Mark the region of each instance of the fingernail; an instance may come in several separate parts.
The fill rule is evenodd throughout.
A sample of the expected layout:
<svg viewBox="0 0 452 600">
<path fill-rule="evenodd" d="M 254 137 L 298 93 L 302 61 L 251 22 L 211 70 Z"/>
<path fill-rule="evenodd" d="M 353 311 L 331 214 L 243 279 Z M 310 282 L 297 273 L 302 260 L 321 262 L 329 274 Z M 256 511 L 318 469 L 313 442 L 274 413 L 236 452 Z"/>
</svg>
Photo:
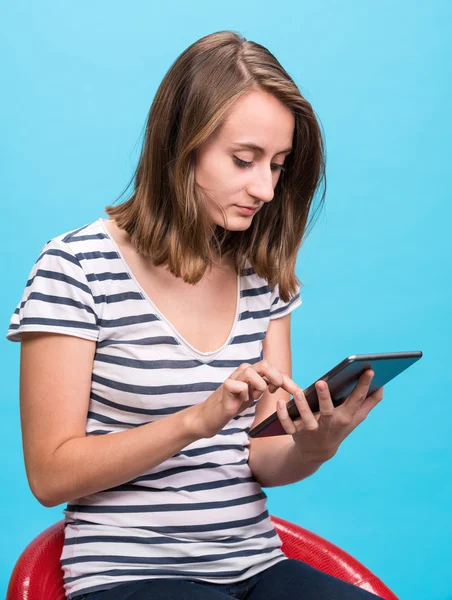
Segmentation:
<svg viewBox="0 0 452 600">
<path fill-rule="evenodd" d="M 278 400 L 278 407 L 280 410 L 284 408 L 284 401 L 282 400 Z"/>
</svg>

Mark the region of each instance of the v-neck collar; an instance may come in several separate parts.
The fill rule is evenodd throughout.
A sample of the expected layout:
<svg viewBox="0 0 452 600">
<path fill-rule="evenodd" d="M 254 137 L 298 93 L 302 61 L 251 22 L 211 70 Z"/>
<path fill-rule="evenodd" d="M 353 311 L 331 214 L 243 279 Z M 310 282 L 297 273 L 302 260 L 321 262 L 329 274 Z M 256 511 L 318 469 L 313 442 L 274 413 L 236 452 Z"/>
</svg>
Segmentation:
<svg viewBox="0 0 452 600">
<path fill-rule="evenodd" d="M 160 311 L 140 284 L 124 257 L 118 245 L 109 232 L 104 223 L 105 219 L 99 218 L 98 220 L 103 231 L 121 260 L 128 276 L 132 280 L 142 296 L 148 303 L 157 317 L 169 327 L 173 334 L 174 338 L 201 362 L 209 362 L 202 360 L 202 356 L 211 359 L 224 350 L 232 341 L 236 327 L 240 317 L 241 301 L 241 278 L 240 271 L 237 275 L 237 284 L 236 311 L 232 327 L 226 340 L 221 347 L 213 351 L 203 352 L 197 349 L 182 336 L 179 333 L 173 325 Z"/>
</svg>

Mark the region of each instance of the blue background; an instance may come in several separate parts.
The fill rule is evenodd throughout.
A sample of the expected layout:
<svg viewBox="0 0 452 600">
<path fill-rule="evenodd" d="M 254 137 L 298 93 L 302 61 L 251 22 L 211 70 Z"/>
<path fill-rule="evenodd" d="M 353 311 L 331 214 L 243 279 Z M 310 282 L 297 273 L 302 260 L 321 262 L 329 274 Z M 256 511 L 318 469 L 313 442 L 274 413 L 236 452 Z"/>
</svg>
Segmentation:
<svg viewBox="0 0 452 600">
<path fill-rule="evenodd" d="M 452 5 L 448 0 L 412 3 L 407 1 L 287 1 L 283 3 L 232 0 L 225 4 L 172 2 L 166 5 L 142 1 L 16 2 L 4 6 L 0 54 L 3 84 L 1 129 L 2 151 L 1 319 L 4 335 L 41 247 L 52 237 L 106 215 L 102 210 L 124 190 L 135 168 L 147 113 L 157 88 L 170 65 L 186 47 L 204 35 L 229 28 L 269 48 L 295 80 L 316 111 L 325 132 L 327 152 L 327 206 L 298 256 L 297 275 L 303 283 L 303 305 L 293 313 L 293 379 L 304 388 L 349 354 L 422 350 L 424 358 L 385 387 L 385 396 L 366 421 L 345 440 L 336 456 L 309 479 L 285 487 L 267 489 L 270 512 L 317 532 L 356 557 L 382 579 L 402 600 L 444 600 L 452 598 L 451 439 L 450 433 L 451 261 L 450 146 L 452 123 L 450 114 Z M 14 562 L 27 543 L 43 529 L 62 517 L 62 507 L 43 508 L 29 491 L 22 459 L 18 393 L 20 344 L 10 344 L 3 335 L 0 341 L 3 367 L 1 436 L 3 481 L 1 499 L 0 593 L 4 593 Z"/>
</svg>

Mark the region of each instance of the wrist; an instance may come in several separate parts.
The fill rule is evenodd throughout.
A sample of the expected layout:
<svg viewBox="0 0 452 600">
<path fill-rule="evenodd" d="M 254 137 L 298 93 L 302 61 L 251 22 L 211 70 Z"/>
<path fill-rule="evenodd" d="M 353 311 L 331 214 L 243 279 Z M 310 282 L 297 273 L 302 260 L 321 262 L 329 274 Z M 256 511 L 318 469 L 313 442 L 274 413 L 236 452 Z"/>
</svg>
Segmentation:
<svg viewBox="0 0 452 600">
<path fill-rule="evenodd" d="M 313 469 L 317 469 L 323 464 L 332 458 L 336 452 L 313 452 L 299 446 L 294 439 L 294 444 L 297 451 L 298 457 L 301 464 L 305 466 Z"/>
<path fill-rule="evenodd" d="M 182 417 L 182 427 L 186 435 L 190 439 L 190 443 L 206 437 L 201 431 L 200 422 L 200 410 L 199 405 L 194 405 L 185 409 L 180 413 Z"/>
</svg>

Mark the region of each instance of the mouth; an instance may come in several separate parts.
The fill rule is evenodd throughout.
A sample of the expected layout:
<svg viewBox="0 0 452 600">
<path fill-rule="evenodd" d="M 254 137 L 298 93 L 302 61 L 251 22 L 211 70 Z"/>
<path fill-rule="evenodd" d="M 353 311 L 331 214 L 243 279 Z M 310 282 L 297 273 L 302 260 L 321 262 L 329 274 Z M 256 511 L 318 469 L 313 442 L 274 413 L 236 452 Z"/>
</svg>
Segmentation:
<svg viewBox="0 0 452 600">
<path fill-rule="evenodd" d="M 258 207 L 251 207 L 235 205 L 242 213 L 243 214 L 248 215 L 252 215 L 256 213 L 258 209 Z"/>
</svg>

